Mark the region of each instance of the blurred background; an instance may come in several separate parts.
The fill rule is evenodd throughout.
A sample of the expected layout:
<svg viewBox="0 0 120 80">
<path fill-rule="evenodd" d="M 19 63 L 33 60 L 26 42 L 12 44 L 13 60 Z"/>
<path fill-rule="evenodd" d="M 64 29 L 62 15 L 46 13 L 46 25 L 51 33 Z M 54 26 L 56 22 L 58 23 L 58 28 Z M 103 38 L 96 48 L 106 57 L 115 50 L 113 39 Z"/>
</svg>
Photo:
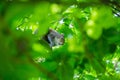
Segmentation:
<svg viewBox="0 0 120 80">
<path fill-rule="evenodd" d="M 120 0 L 1 0 L 0 3 L 0 80 L 120 80 Z M 65 43 L 62 45 L 55 46 L 51 48 L 48 43 L 41 41 L 42 37 L 47 33 L 50 28 L 61 34 L 64 34 Z"/>
</svg>

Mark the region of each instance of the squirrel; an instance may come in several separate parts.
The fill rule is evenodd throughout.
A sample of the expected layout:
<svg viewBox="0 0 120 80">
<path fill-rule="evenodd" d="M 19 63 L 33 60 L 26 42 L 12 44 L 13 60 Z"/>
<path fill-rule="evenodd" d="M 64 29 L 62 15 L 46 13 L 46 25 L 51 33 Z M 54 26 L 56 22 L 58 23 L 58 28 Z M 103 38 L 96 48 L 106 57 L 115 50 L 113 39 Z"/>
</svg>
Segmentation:
<svg viewBox="0 0 120 80">
<path fill-rule="evenodd" d="M 64 35 L 59 33 L 56 31 L 52 29 L 49 29 L 48 33 L 46 34 L 45 35 L 43 38 L 49 45 L 51 47 L 58 46 L 59 45 L 63 45 L 65 40 L 64 39 Z"/>
<path fill-rule="evenodd" d="M 46 43 L 50 46 L 49 47 L 51 48 L 55 46 L 63 45 L 65 41 L 64 38 L 64 34 L 62 34 L 56 31 L 57 30 L 49 29 L 47 33 L 44 35 L 43 35 L 42 39 L 41 37 L 39 41 L 41 44 Z M 38 31 L 38 28 L 35 32 L 36 35 Z"/>
</svg>

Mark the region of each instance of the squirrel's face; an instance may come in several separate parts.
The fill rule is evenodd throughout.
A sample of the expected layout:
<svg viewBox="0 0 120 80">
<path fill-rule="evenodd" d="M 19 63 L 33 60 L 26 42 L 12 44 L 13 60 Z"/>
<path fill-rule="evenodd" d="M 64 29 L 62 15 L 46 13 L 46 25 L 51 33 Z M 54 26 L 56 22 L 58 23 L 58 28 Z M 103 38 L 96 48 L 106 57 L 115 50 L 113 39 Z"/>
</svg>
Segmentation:
<svg viewBox="0 0 120 80">
<path fill-rule="evenodd" d="M 55 45 L 63 45 L 64 43 L 64 35 L 62 34 L 59 35 L 54 38 L 54 41 Z"/>
</svg>

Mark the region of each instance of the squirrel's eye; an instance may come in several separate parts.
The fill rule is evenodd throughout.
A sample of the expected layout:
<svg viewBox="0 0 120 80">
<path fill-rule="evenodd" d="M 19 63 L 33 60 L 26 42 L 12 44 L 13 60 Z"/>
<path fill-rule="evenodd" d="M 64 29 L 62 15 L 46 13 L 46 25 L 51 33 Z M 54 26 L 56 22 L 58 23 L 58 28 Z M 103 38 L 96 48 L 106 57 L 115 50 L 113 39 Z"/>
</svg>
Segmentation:
<svg viewBox="0 0 120 80">
<path fill-rule="evenodd" d="M 64 42 L 64 38 L 61 38 L 60 41 L 63 45 Z"/>
</svg>

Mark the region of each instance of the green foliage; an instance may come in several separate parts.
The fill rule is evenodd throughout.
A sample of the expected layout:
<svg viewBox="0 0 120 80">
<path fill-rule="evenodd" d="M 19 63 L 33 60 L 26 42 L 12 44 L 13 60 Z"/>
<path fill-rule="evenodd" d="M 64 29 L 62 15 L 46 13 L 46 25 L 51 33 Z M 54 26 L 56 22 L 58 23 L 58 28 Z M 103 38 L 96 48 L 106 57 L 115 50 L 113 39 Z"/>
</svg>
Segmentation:
<svg viewBox="0 0 120 80">
<path fill-rule="evenodd" d="M 120 80 L 120 0 L 7 0 L 5 1 L 0 1 L 0 80 Z M 51 48 L 47 42 L 41 39 L 47 33 L 49 28 L 53 29 L 60 33 L 63 33 L 65 38 L 65 42 L 63 45 L 57 46 Z"/>
</svg>

